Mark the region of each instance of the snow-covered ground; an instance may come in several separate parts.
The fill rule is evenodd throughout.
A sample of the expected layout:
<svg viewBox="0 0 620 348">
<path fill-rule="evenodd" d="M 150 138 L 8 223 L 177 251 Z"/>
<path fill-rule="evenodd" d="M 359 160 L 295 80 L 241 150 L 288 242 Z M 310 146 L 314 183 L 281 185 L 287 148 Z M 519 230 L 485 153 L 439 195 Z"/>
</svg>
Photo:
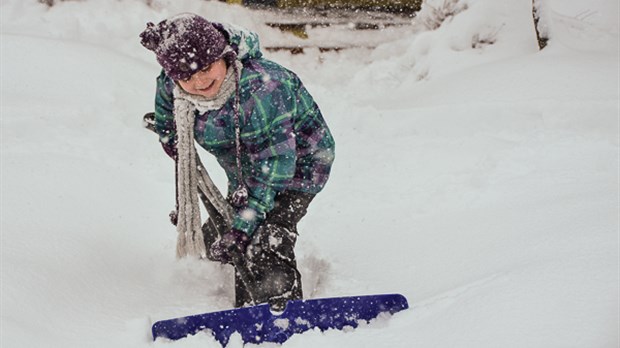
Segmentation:
<svg viewBox="0 0 620 348">
<path fill-rule="evenodd" d="M 468 7 L 431 32 L 418 25 L 397 32 L 385 30 L 383 44 L 374 50 L 354 49 L 331 54 L 310 50 L 303 55 L 265 52 L 268 57 L 298 72 L 321 107 L 337 140 L 337 157 L 330 182 L 301 224 L 298 250 L 306 295 L 311 298 L 397 292 L 409 298 L 411 309 L 350 332 L 311 332 L 291 338 L 282 347 L 616 347 L 619 343 L 619 131 L 618 2 L 614 0 L 546 0 L 552 39 L 545 51 L 537 52 L 529 1 L 461 0 Z M 1 347 L 218 347 L 206 333 L 175 342 L 151 341 L 149 327 L 156 320 L 232 307 L 232 273 L 230 267 L 189 260 L 175 261 L 175 231 L 166 217 L 174 202 L 172 162 L 161 152 L 155 136 L 142 128 L 141 115 L 152 109 L 155 76 L 159 69 L 151 53 L 139 46 L 137 37 L 146 24 L 183 11 L 194 11 L 214 20 L 234 23 L 258 31 L 264 44 L 287 40 L 286 35 L 263 25 L 260 18 L 247 9 L 218 2 L 154 0 L 152 8 L 139 0 L 63 2 L 49 9 L 33 0 L 5 0 L 1 1 Z M 201 152 L 218 184 L 224 187 L 224 175 L 209 155 Z M 365 33 L 344 33 L 337 40 L 358 40 Z M 228 347 L 242 346 L 237 336 Z"/>
</svg>

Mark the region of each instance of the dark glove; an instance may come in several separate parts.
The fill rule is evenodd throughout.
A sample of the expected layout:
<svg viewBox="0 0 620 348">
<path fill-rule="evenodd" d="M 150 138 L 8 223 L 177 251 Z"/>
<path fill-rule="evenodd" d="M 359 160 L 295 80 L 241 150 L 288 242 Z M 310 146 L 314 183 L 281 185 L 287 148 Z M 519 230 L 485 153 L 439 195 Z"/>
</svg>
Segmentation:
<svg viewBox="0 0 620 348">
<path fill-rule="evenodd" d="M 144 127 L 153 132 L 158 133 L 156 129 L 155 113 L 151 112 L 143 115 L 143 123 Z M 167 155 L 176 161 L 177 155 L 177 151 L 176 146 L 173 142 L 172 144 L 168 142 L 166 143 L 161 143 L 162 146 Z"/>
<path fill-rule="evenodd" d="M 235 229 L 233 229 L 223 235 L 221 239 L 212 244 L 210 248 L 210 252 L 213 258 L 223 263 L 231 263 L 232 255 L 237 254 L 244 255 L 251 241 L 250 237 L 245 233 Z"/>
<path fill-rule="evenodd" d="M 175 145 L 174 144 L 166 143 L 161 143 L 162 147 L 166 153 L 169 157 L 176 161 L 177 157 L 177 149 Z"/>
</svg>

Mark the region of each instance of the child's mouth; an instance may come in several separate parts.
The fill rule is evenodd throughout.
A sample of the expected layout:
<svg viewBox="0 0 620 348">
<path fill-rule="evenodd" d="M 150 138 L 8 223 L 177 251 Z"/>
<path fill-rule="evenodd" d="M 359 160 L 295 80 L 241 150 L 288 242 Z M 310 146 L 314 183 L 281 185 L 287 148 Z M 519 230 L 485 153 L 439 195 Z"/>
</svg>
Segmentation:
<svg viewBox="0 0 620 348">
<path fill-rule="evenodd" d="M 197 88 L 198 91 L 203 92 L 207 91 L 214 85 L 215 81 L 212 81 L 209 85 L 203 88 Z"/>
</svg>

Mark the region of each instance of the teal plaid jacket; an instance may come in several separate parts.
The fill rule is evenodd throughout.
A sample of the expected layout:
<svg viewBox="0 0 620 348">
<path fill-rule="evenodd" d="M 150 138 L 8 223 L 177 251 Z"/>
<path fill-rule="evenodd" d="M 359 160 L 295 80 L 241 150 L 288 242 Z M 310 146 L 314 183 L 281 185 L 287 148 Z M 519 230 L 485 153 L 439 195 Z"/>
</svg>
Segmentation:
<svg viewBox="0 0 620 348">
<path fill-rule="evenodd" d="M 294 73 L 271 61 L 262 58 L 258 46 L 258 41 L 253 33 L 229 33 L 229 42 L 239 51 L 243 67 L 239 84 L 240 102 L 240 118 L 243 178 L 249 193 L 248 205 L 237 210 L 232 227 L 251 235 L 273 207 L 276 193 L 286 190 L 295 190 L 310 193 L 319 193 L 327 182 L 334 159 L 335 142 L 332 135 L 317 105 L 300 80 Z M 195 139 L 204 149 L 214 155 L 227 174 L 229 194 L 238 186 L 236 163 L 233 95 L 221 109 L 202 113 L 196 112 Z M 156 108 L 156 128 L 162 143 L 175 144 L 173 105 L 173 89 L 176 83 L 162 72 L 157 79 Z M 240 44 L 247 47 L 236 47 L 235 43 Z"/>
</svg>

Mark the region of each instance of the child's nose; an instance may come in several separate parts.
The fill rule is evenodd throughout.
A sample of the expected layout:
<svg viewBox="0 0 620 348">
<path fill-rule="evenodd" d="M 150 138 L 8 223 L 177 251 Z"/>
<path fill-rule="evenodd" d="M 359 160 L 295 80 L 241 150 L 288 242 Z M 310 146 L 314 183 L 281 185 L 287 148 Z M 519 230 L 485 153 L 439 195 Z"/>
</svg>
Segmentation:
<svg viewBox="0 0 620 348">
<path fill-rule="evenodd" d="M 196 78 L 194 82 L 195 87 L 205 87 L 210 84 L 210 80 L 212 80 L 205 74 L 201 74 L 198 76 L 196 76 Z"/>
</svg>

